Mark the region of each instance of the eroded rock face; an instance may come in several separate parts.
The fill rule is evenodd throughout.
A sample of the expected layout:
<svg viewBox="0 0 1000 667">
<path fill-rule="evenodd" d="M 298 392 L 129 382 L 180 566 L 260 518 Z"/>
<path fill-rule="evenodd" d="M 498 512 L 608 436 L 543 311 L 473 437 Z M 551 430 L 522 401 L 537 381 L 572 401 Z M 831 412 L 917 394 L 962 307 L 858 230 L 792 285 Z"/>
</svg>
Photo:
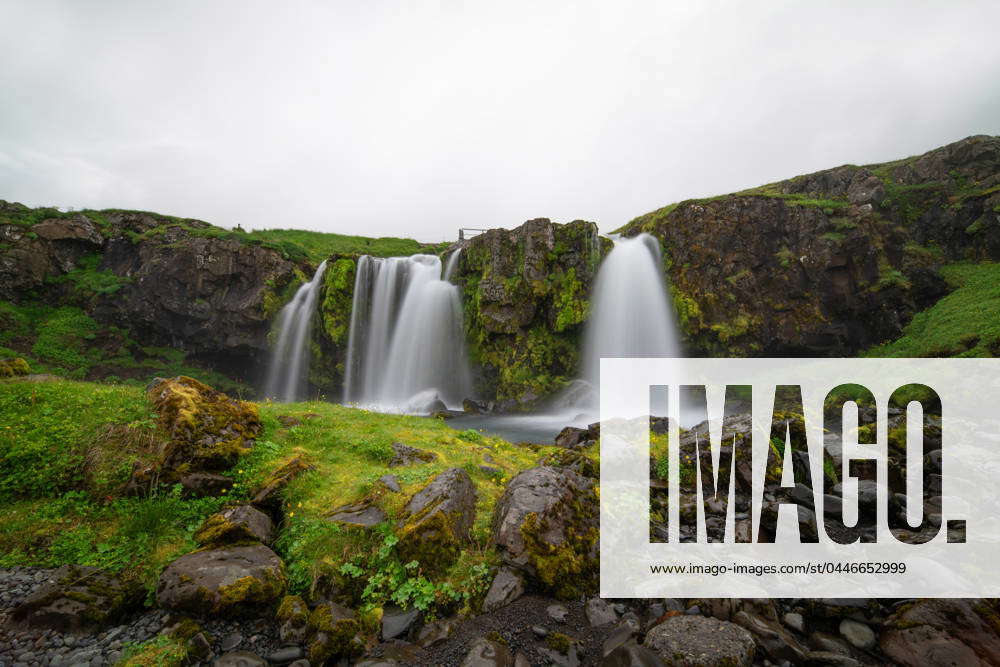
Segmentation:
<svg viewBox="0 0 1000 667">
<path fill-rule="evenodd" d="M 523 471 L 511 480 L 496 506 L 492 522 L 493 539 L 505 564 L 526 573 L 536 588 L 567 598 L 596 590 L 598 569 L 599 506 L 594 481 L 568 469 L 543 466 Z"/>
<path fill-rule="evenodd" d="M 471 528 L 475 518 L 476 489 L 467 472 L 460 468 L 451 468 L 441 473 L 409 500 L 404 509 L 405 518 L 399 533 L 399 549 L 404 561 L 417 560 L 426 568 L 434 569 L 447 567 L 457 556 L 461 548 L 469 542 Z"/>
<path fill-rule="evenodd" d="M 114 623 L 127 613 L 141 607 L 143 595 L 142 587 L 125 581 L 118 577 L 94 567 L 66 565 L 55 571 L 50 579 L 14 609 L 10 618 L 16 623 L 33 628 L 52 629 L 64 633 L 90 632 Z"/>
<path fill-rule="evenodd" d="M 605 247 L 597 234 L 596 224 L 583 221 L 559 225 L 544 218 L 526 222 L 514 230 L 494 229 L 459 244 L 462 250 L 454 280 L 463 286 L 467 327 L 476 357 L 482 362 L 481 395 L 529 403 L 559 388 L 576 375 L 577 340 L 588 311 L 590 288 Z"/>
<path fill-rule="evenodd" d="M 669 664 L 681 667 L 700 667 L 704 665 L 732 665 L 738 667 L 748 667 L 753 664 L 755 645 L 752 635 L 744 629 L 734 624 L 700 616 L 684 615 L 669 618 L 649 631 L 644 641 L 644 645 L 654 651 Z"/>
<path fill-rule="evenodd" d="M 161 574 L 157 589 L 157 601 L 162 607 L 198 616 L 216 615 L 231 616 L 258 615 L 281 599 L 287 584 L 282 561 L 272 550 L 261 544 L 217 548 L 191 553 L 174 560 Z"/>
</svg>

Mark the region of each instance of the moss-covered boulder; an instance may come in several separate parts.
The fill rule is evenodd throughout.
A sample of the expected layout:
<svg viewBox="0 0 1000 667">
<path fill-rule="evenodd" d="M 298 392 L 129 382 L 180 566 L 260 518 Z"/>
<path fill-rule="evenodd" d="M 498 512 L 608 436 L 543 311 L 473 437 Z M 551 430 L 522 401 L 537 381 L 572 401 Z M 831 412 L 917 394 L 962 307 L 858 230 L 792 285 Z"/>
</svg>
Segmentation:
<svg viewBox="0 0 1000 667">
<path fill-rule="evenodd" d="M 308 658 L 315 664 L 324 664 L 328 661 L 356 656 L 364 650 L 365 644 L 361 626 L 355 614 L 352 610 L 333 602 L 326 601 L 318 604 L 308 617 Z"/>
<path fill-rule="evenodd" d="M 309 608 L 301 596 L 295 595 L 289 595 L 282 600 L 276 613 L 275 618 L 279 626 L 279 635 L 283 643 L 304 643 L 309 633 L 308 623 L 310 615 Z"/>
<path fill-rule="evenodd" d="M 11 619 L 14 623 L 33 628 L 50 629 L 63 633 L 76 633 L 89 632 L 116 622 L 123 616 L 141 606 L 143 598 L 143 591 L 141 586 L 94 567 L 66 565 L 56 570 L 47 581 L 12 611 Z"/>
<path fill-rule="evenodd" d="M 30 372 L 30 368 L 27 362 L 22 358 L 10 358 L 8 359 L 0 359 L 0 378 L 7 378 L 28 375 Z"/>
<path fill-rule="evenodd" d="M 276 468 L 266 476 L 262 483 L 253 491 L 251 503 L 255 506 L 271 513 L 280 513 L 281 505 L 281 495 L 286 486 L 299 476 L 309 471 L 314 470 L 314 466 L 309 463 L 301 456 L 297 456 L 290 459 Z"/>
<path fill-rule="evenodd" d="M 598 567 L 599 506 L 595 481 L 566 468 L 542 466 L 523 471 L 512 479 L 496 506 L 492 522 L 493 539 L 505 563 L 526 573 L 537 589 L 567 599 L 597 590 Z"/>
<path fill-rule="evenodd" d="M 172 438 L 164 463 L 170 470 L 191 469 L 222 470 L 232 465 L 238 456 L 251 447 L 262 429 L 257 406 L 252 403 L 232 398 L 195 379 L 185 376 L 154 380 L 147 389 L 147 395 L 159 417 L 160 426 Z"/>
<path fill-rule="evenodd" d="M 241 542 L 254 541 L 269 544 L 274 538 L 274 528 L 272 520 L 264 513 L 249 505 L 240 505 L 225 509 L 207 518 L 194 536 L 196 541 L 203 546 L 228 544 Z"/>
<path fill-rule="evenodd" d="M 470 541 L 470 533 L 475 517 L 476 493 L 475 487 L 467 472 L 460 468 L 451 468 L 441 473 L 410 499 L 404 509 L 404 518 L 399 533 L 399 552 L 405 561 L 416 560 L 427 570 L 444 568 L 454 562 L 462 548 Z"/>
<path fill-rule="evenodd" d="M 273 608 L 285 593 L 287 582 L 282 561 L 272 550 L 261 544 L 251 544 L 197 551 L 181 557 L 166 567 L 159 579 L 156 595 L 158 603 L 165 608 L 202 617 L 213 615 L 237 617 L 263 615 L 269 607 Z"/>
<path fill-rule="evenodd" d="M 1000 603 L 991 599 L 974 600 L 962 599 L 928 599 L 901 606 L 886 622 L 887 630 L 878 638 L 881 649 L 894 663 L 903 665 L 944 664 L 967 665 L 1000 663 Z"/>
</svg>

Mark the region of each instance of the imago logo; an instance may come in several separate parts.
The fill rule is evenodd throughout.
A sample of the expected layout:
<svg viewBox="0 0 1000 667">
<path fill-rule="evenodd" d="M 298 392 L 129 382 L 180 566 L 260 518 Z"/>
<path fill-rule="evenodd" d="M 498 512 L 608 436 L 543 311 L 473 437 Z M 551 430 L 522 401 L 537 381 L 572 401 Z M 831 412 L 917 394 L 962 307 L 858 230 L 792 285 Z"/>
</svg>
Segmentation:
<svg viewBox="0 0 1000 667">
<path fill-rule="evenodd" d="M 844 597 L 985 596 L 1000 591 L 993 563 L 1000 536 L 993 490 L 1000 473 L 1000 361 L 991 359 L 604 359 L 601 378 L 601 586 L 604 596 L 745 597 L 778 596 Z"/>
</svg>

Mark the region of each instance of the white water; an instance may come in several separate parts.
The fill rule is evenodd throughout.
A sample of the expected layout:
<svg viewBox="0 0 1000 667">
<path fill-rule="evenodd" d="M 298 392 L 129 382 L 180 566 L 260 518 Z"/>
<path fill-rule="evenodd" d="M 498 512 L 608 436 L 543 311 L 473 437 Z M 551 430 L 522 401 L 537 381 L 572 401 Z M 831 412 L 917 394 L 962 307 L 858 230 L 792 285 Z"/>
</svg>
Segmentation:
<svg viewBox="0 0 1000 667">
<path fill-rule="evenodd" d="M 309 363 L 309 338 L 316 303 L 327 261 L 323 261 L 310 281 L 299 288 L 290 302 L 284 306 L 280 312 L 278 322 L 279 335 L 272 352 L 266 387 L 266 395 L 276 400 L 284 402 L 292 402 L 305 397 Z"/>
<path fill-rule="evenodd" d="M 359 259 L 354 291 L 346 370 L 344 400 L 385 412 L 426 413 L 439 400 L 449 407 L 458 407 L 464 398 L 471 396 L 471 377 L 465 349 L 459 288 L 443 279 L 440 259 L 430 254 L 398 258 L 373 258 L 365 255 Z M 458 256 L 458 251 L 450 257 L 445 277 L 453 272 Z"/>
</svg>

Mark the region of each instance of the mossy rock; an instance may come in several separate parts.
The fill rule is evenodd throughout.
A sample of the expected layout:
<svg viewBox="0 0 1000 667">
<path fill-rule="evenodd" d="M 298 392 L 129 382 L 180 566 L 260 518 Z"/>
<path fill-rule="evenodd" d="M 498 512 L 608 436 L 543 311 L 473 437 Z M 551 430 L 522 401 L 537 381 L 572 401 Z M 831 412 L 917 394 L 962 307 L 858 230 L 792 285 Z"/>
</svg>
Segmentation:
<svg viewBox="0 0 1000 667">
<path fill-rule="evenodd" d="M 309 609 L 302 597 L 297 595 L 289 595 L 282 600 L 275 615 L 275 619 L 279 626 L 279 634 L 283 643 L 304 643 L 308 635 L 308 627 L 310 614 Z"/>
<path fill-rule="evenodd" d="M 327 661 L 357 656 L 364 650 L 365 644 L 360 623 L 353 611 L 334 602 L 321 602 L 308 617 L 308 658 L 314 663 L 323 665 Z"/>
<path fill-rule="evenodd" d="M 194 536 L 196 542 L 202 546 L 230 544 L 240 542 L 255 541 L 267 544 L 272 541 L 274 534 L 274 528 L 271 519 L 264 513 L 247 504 L 228 508 L 210 516 L 205 520 Z"/>
<path fill-rule="evenodd" d="M 476 492 L 474 484 L 466 471 L 461 468 L 451 468 L 441 473 L 411 498 L 404 509 L 405 518 L 399 531 L 399 552 L 404 561 L 416 560 L 427 570 L 439 571 L 453 563 L 470 539 L 472 525 L 475 519 Z"/>
<path fill-rule="evenodd" d="M 262 429 L 256 404 L 232 398 L 191 377 L 179 376 L 171 379 L 157 379 L 147 388 L 147 395 L 159 417 L 160 425 L 171 438 L 171 446 L 165 457 L 167 469 L 176 469 L 188 463 L 192 469 L 221 470 L 230 467 L 239 455 L 251 447 Z"/>
<path fill-rule="evenodd" d="M 30 368 L 27 362 L 22 358 L 11 358 L 9 359 L 0 359 L 0 378 L 8 378 L 28 375 L 30 372 Z"/>
<path fill-rule="evenodd" d="M 292 481 L 301 475 L 316 468 L 299 455 L 287 461 L 269 473 L 261 484 L 252 494 L 252 501 L 253 505 L 271 512 L 279 512 L 281 505 L 281 495 L 286 486 Z"/>
<path fill-rule="evenodd" d="M 200 617 L 219 615 L 232 617 L 261 615 L 268 607 L 274 607 L 286 590 L 287 582 L 282 561 L 270 548 L 260 544 L 250 544 L 203 550 L 185 555 L 171 563 L 161 574 L 157 589 L 157 601 L 162 607 Z"/>
<path fill-rule="evenodd" d="M 573 598 L 596 591 L 598 572 L 599 505 L 595 481 L 566 468 L 543 466 L 521 472 L 511 481 L 495 508 L 493 519 L 493 539 L 505 563 L 526 573 L 536 589 L 563 599 Z"/>
</svg>

